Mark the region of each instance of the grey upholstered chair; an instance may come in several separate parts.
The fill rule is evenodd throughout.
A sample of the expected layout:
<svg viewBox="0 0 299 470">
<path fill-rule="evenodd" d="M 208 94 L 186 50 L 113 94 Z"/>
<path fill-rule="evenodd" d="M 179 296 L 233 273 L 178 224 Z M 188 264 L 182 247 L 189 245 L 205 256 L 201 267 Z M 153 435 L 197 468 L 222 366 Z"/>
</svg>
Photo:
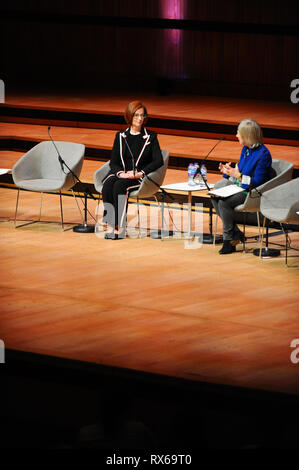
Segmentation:
<svg viewBox="0 0 299 470">
<path fill-rule="evenodd" d="M 163 165 L 155 171 L 149 174 L 149 178 L 145 177 L 142 182 L 138 190 L 130 192 L 130 198 L 137 198 L 138 214 L 138 225 L 140 231 L 139 199 L 144 198 L 152 197 L 158 192 L 159 188 L 163 183 L 167 169 L 169 160 L 169 151 L 165 150 L 161 150 L 163 159 Z M 102 193 L 103 181 L 108 174 L 110 170 L 110 162 L 106 162 L 103 166 L 96 171 L 94 175 L 94 185 L 97 192 Z M 156 184 L 149 180 L 152 179 Z"/>
<path fill-rule="evenodd" d="M 243 250 L 245 253 L 245 237 L 246 215 L 248 213 L 256 213 L 259 231 L 259 239 L 261 236 L 259 212 L 260 214 L 260 199 L 262 194 L 267 191 L 288 181 L 292 178 L 293 164 L 290 162 L 274 159 L 272 161 L 272 166 L 273 178 L 265 183 L 256 188 L 252 189 L 246 198 L 243 204 L 236 206 L 234 210 L 238 213 L 239 212 L 243 212 L 243 229 L 244 233 Z M 221 180 L 220 182 L 216 183 L 215 188 L 220 187 L 223 185 L 227 184 L 227 180 Z M 215 230 L 214 237 L 214 244 L 215 240 L 216 232 Z M 216 220 L 216 229 L 217 231 L 217 219 Z"/>
<path fill-rule="evenodd" d="M 288 235 L 287 230 L 284 229 L 283 224 L 291 224 L 298 225 L 299 230 L 299 178 L 296 178 L 270 190 L 263 193 L 260 202 L 260 210 L 262 214 L 267 220 L 277 222 L 282 225 L 285 235 L 286 242 L 285 245 L 285 262 L 287 266 L 287 256 L 288 248 L 287 250 Z M 261 255 L 262 244 L 261 242 L 260 249 L 260 253 Z M 267 246 L 268 244 L 268 236 L 267 238 Z"/>
<path fill-rule="evenodd" d="M 15 214 L 15 224 L 16 228 L 18 206 L 20 189 L 38 192 L 41 192 L 40 213 L 39 220 L 28 222 L 33 223 L 41 220 L 42 192 L 59 192 L 60 196 L 61 224 L 63 229 L 62 191 L 70 190 L 75 184 L 76 180 L 65 166 L 63 172 L 59 162 L 57 151 L 51 141 L 44 141 L 37 144 L 17 161 L 12 170 L 12 175 L 14 183 L 18 187 L 18 191 Z M 83 144 L 59 141 L 54 142 L 62 158 L 71 170 L 79 177 L 83 163 L 85 148 Z M 27 223 L 18 226 L 28 225 Z"/>
<path fill-rule="evenodd" d="M 243 242 L 243 251 L 245 251 L 245 235 L 246 217 L 246 213 L 256 213 L 259 230 L 259 240 L 260 238 L 260 200 L 261 196 L 264 192 L 269 190 L 288 181 L 292 178 L 293 166 L 294 165 L 290 162 L 276 159 L 272 159 L 272 168 L 273 176 L 270 180 L 256 188 L 252 189 L 247 196 L 243 204 L 236 206 L 234 210 L 237 212 L 243 212 L 244 216 L 243 221 L 244 241 Z"/>
</svg>

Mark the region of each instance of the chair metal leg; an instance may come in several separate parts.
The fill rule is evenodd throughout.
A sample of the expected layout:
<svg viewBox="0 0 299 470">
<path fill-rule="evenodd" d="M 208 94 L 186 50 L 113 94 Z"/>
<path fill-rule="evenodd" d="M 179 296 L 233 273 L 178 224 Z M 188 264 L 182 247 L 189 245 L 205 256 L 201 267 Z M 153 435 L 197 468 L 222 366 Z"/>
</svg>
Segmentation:
<svg viewBox="0 0 299 470">
<path fill-rule="evenodd" d="M 291 248 L 289 236 L 288 235 L 287 224 L 280 223 L 281 228 L 285 236 L 285 266 L 288 266 L 288 244 L 290 248 Z"/>
<path fill-rule="evenodd" d="M 64 231 L 63 213 L 62 202 L 62 195 L 60 190 L 60 204 L 61 218 L 61 222 L 62 230 Z"/>
<path fill-rule="evenodd" d="M 17 216 L 19 203 L 20 195 L 20 188 L 18 188 L 18 189 L 15 212 L 14 220 L 14 224 L 15 228 L 18 228 L 22 227 L 39 222 L 41 221 L 42 209 L 43 192 L 40 193 L 40 204 L 39 217 L 37 220 L 33 220 L 29 222 L 27 222 L 23 224 L 17 225 Z M 59 192 L 60 202 L 61 223 L 62 230 L 64 231 L 63 209 L 62 200 L 62 195 L 61 191 Z M 79 207 L 78 208 L 81 215 L 81 213 Z M 78 206 L 78 202 L 77 205 Z"/>
<path fill-rule="evenodd" d="M 260 249 L 258 250 L 253 250 L 253 254 L 260 257 L 261 258 L 269 258 L 276 257 L 280 255 L 280 250 L 271 248 L 268 247 L 269 241 L 269 226 L 270 220 L 264 217 L 263 230 L 262 238 L 264 234 L 264 230 L 265 220 L 266 222 L 266 244 L 265 248 L 262 248 L 262 244 L 260 245 Z"/>
<path fill-rule="evenodd" d="M 257 214 L 257 218 L 258 226 L 259 233 L 258 242 L 260 243 L 261 232 L 260 223 L 260 212 L 255 213 Z"/>
<path fill-rule="evenodd" d="M 247 253 L 246 252 L 245 239 L 246 223 L 246 212 L 243 212 L 243 236 L 244 234 L 243 241 L 243 252 Z"/>
<path fill-rule="evenodd" d="M 17 216 L 19 200 L 20 192 L 20 188 L 18 188 L 18 191 L 16 205 L 14 221 L 14 224 L 15 228 L 18 228 L 33 224 L 39 221 L 40 219 L 39 220 L 35 220 L 24 223 L 17 226 Z M 40 215 L 41 213 L 41 205 L 40 207 Z"/>
<path fill-rule="evenodd" d="M 18 188 L 17 198 L 15 212 L 14 223 L 16 229 L 16 225 L 17 213 L 19 200 L 20 188 Z"/>
<path fill-rule="evenodd" d="M 41 192 L 40 195 L 40 210 L 39 217 L 38 221 L 41 221 L 42 204 L 43 192 Z"/>
<path fill-rule="evenodd" d="M 76 197 L 74 193 L 73 189 L 71 189 L 73 197 L 74 197 L 76 204 L 82 220 L 82 224 L 84 224 L 84 218 L 82 212 L 80 208 Z M 99 201 L 98 203 L 97 210 L 97 215 L 98 213 Z"/>
<path fill-rule="evenodd" d="M 215 229 L 214 232 L 213 241 L 213 245 L 216 245 L 217 227 L 218 229 L 218 215 L 219 214 L 215 213 L 216 217 Z"/>
<path fill-rule="evenodd" d="M 287 245 L 288 237 L 287 230 L 284 230 L 285 232 L 286 245 L 285 246 L 285 265 L 288 266 L 288 259 L 287 257 L 288 253 L 288 249 Z"/>
<path fill-rule="evenodd" d="M 264 232 L 266 219 L 264 216 L 262 231 L 262 236 L 260 242 L 259 255 L 260 259 L 262 255 L 262 247 L 264 236 Z"/>
<path fill-rule="evenodd" d="M 281 223 L 281 225 L 280 223 L 283 232 L 285 236 L 285 265 L 288 266 L 288 243 L 289 239 L 288 235 L 287 226 Z M 289 245 L 290 247 L 290 242 Z"/>
<path fill-rule="evenodd" d="M 164 192 L 162 192 L 162 200 L 160 204 L 155 194 L 154 196 L 155 200 L 160 211 L 161 217 L 161 225 L 159 230 L 159 221 L 158 219 L 158 224 L 157 231 L 153 231 L 151 230 L 150 234 L 151 238 L 158 239 L 162 241 L 169 235 L 169 230 L 165 231 L 165 234 L 164 231 Z"/>
<path fill-rule="evenodd" d="M 141 238 L 140 222 L 140 216 L 139 203 L 139 199 L 137 196 L 137 205 L 138 221 L 138 226 L 139 234 L 139 238 Z"/>
</svg>

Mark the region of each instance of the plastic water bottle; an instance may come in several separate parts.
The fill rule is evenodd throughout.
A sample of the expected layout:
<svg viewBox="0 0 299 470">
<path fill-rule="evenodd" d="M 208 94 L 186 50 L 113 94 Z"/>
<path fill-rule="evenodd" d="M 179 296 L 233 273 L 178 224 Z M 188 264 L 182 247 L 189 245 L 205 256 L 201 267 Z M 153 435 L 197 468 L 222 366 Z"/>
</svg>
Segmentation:
<svg viewBox="0 0 299 470">
<path fill-rule="evenodd" d="M 196 172 L 196 168 L 194 164 L 192 163 L 190 163 L 188 167 L 188 183 L 190 186 L 194 186 L 196 184 L 193 178 L 194 178 L 195 172 Z"/>
<path fill-rule="evenodd" d="M 203 164 L 202 163 L 201 167 L 200 184 L 205 185 L 205 181 L 207 180 L 207 169 L 205 165 Z"/>
<path fill-rule="evenodd" d="M 199 170 L 199 164 L 197 163 L 194 164 L 195 168 L 195 173 L 196 175 L 194 179 L 195 185 L 199 185 L 200 183 L 199 177 L 199 173 L 198 168 Z"/>
</svg>

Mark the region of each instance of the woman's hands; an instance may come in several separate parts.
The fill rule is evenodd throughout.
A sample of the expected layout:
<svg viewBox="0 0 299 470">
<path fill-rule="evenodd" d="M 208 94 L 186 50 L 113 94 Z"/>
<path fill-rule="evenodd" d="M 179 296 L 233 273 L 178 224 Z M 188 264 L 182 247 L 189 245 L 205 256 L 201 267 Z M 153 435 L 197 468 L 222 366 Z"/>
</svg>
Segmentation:
<svg viewBox="0 0 299 470">
<path fill-rule="evenodd" d="M 219 165 L 219 169 L 221 173 L 228 175 L 226 176 L 231 176 L 236 178 L 239 179 L 241 178 L 241 174 L 239 171 L 237 163 L 235 167 L 233 167 L 231 166 L 231 162 L 229 162 L 225 164 L 220 163 Z"/>
<path fill-rule="evenodd" d="M 138 179 L 143 177 L 143 174 L 144 173 L 135 171 L 135 176 L 133 170 L 130 170 L 132 171 L 122 172 L 118 174 L 119 178 L 136 179 Z"/>
</svg>

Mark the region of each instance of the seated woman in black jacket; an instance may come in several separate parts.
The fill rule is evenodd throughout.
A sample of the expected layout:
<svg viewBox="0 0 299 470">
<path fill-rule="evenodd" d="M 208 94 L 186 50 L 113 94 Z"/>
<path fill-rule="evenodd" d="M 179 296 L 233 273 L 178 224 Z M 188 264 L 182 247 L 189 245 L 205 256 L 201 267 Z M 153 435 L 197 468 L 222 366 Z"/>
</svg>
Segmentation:
<svg viewBox="0 0 299 470">
<path fill-rule="evenodd" d="M 137 190 L 141 184 L 143 178 L 163 165 L 163 159 L 156 133 L 148 130 L 144 127 L 147 120 L 147 110 L 141 101 L 134 101 L 129 103 L 125 112 L 125 119 L 129 127 L 123 132 L 117 132 L 115 138 L 110 161 L 110 171 L 104 182 L 102 190 L 102 195 L 104 206 L 104 214 L 103 221 L 107 223 L 106 239 L 121 239 L 125 237 L 127 204 L 130 191 Z"/>
</svg>

